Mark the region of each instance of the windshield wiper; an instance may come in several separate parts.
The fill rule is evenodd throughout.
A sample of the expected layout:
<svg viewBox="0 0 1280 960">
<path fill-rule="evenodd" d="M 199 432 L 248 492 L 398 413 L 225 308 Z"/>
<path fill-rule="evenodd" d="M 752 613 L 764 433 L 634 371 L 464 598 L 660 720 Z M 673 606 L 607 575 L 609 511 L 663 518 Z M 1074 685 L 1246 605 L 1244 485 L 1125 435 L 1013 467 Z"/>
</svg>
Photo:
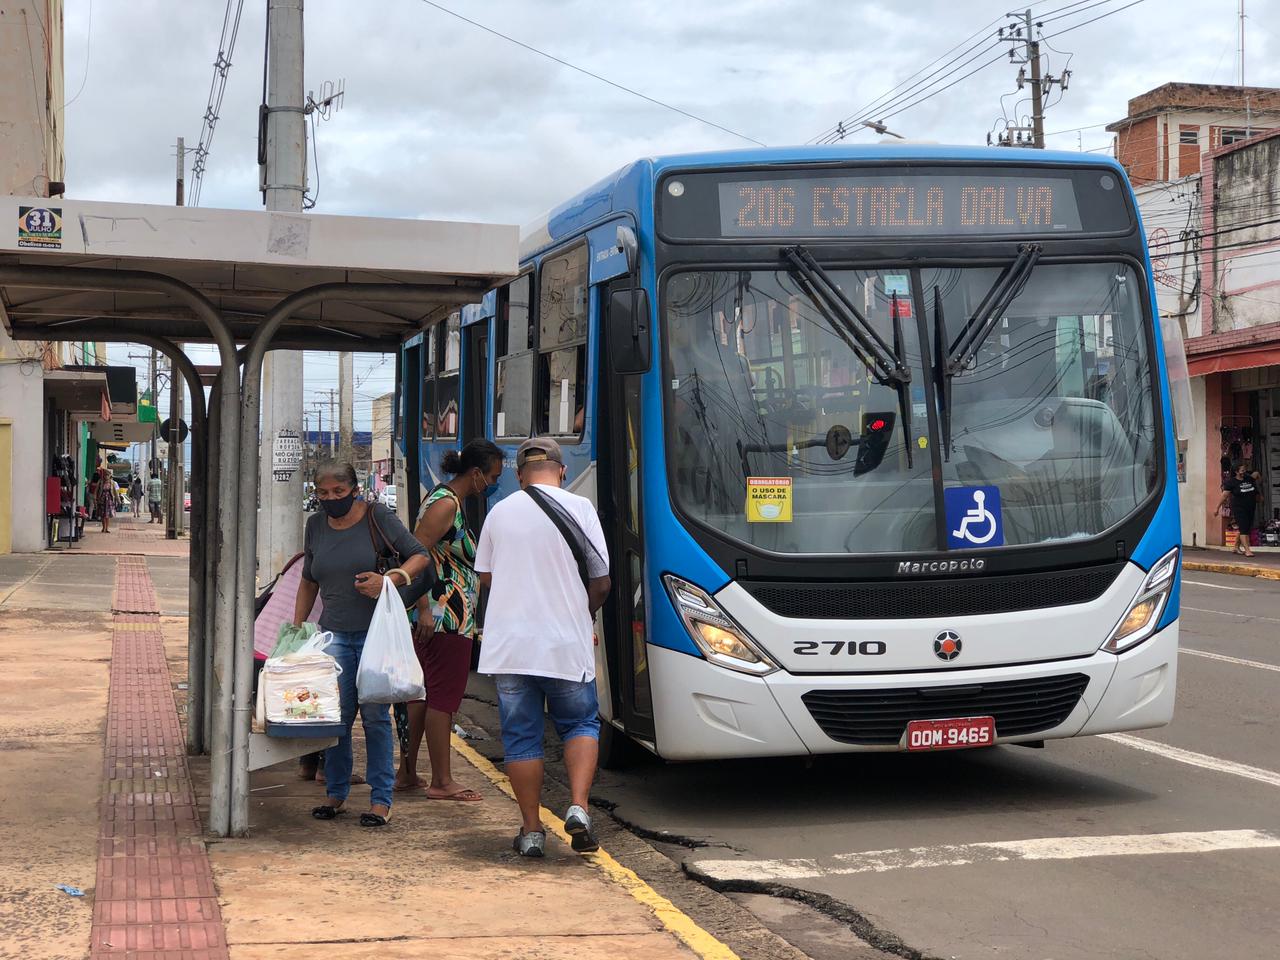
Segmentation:
<svg viewBox="0 0 1280 960">
<path fill-rule="evenodd" d="M 881 385 L 894 387 L 897 392 L 908 468 L 913 466 L 911 444 L 912 426 L 909 388 L 911 373 L 904 359 L 903 339 L 896 292 L 892 295 L 891 316 L 894 332 L 894 343 L 892 349 L 805 247 L 797 245 L 783 250 L 782 255 L 824 316 L 833 323 L 833 328 L 870 372 L 873 379 Z"/>
<path fill-rule="evenodd" d="M 935 334 L 935 381 L 938 388 L 944 460 L 949 460 L 951 424 L 951 387 L 953 378 L 965 370 L 975 359 L 978 352 L 1013 301 L 1024 289 L 1042 253 L 1041 244 L 1031 243 L 1020 246 L 1017 257 L 1002 271 L 956 339 L 948 345 L 941 295 L 938 286 L 934 287 Z"/>
</svg>

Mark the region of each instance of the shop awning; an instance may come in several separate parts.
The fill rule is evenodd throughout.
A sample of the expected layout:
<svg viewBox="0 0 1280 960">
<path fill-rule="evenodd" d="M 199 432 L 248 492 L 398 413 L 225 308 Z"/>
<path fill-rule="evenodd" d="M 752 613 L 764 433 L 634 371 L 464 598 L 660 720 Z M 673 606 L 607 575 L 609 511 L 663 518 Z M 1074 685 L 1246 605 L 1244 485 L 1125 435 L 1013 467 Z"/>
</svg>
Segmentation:
<svg viewBox="0 0 1280 960">
<path fill-rule="evenodd" d="M 105 408 L 110 416 L 106 373 L 101 371 L 84 371 L 54 370 L 44 373 L 44 388 L 46 397 L 53 399 L 59 408 L 75 413 L 90 413 L 98 416 Z"/>
<path fill-rule="evenodd" d="M 1280 344 L 1231 350 L 1223 350 L 1203 355 L 1188 357 L 1188 371 L 1191 376 L 1202 376 L 1276 365 L 1280 365 Z"/>
<path fill-rule="evenodd" d="M 90 436 L 101 444 L 124 444 L 148 442 L 156 435 L 156 424 L 152 422 L 140 422 L 121 419 L 114 419 L 110 421 L 94 420 L 88 422 Z"/>
</svg>

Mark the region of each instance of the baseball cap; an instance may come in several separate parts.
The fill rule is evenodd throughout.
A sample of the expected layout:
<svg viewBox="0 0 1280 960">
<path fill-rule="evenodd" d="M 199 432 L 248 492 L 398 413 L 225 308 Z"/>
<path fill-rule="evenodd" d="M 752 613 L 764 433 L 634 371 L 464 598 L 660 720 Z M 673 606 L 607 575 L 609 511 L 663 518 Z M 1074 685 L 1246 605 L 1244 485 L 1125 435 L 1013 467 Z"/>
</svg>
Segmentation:
<svg viewBox="0 0 1280 960">
<path fill-rule="evenodd" d="M 519 447 L 516 454 L 516 470 L 523 468 L 527 463 L 548 460 L 563 464 L 563 459 L 560 445 L 553 439 L 545 437 L 535 437 L 524 441 Z"/>
</svg>

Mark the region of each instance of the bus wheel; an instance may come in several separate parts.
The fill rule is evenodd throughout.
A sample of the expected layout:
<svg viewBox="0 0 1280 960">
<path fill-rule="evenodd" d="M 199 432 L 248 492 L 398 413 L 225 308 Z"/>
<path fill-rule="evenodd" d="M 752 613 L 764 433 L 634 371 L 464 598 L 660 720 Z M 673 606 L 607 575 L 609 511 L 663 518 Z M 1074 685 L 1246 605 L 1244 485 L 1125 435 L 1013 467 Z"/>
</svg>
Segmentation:
<svg viewBox="0 0 1280 960">
<path fill-rule="evenodd" d="M 639 748 L 625 733 L 619 730 L 609 721 L 601 717 L 600 722 L 599 753 L 599 766 L 611 770 L 625 770 L 634 764 Z"/>
</svg>

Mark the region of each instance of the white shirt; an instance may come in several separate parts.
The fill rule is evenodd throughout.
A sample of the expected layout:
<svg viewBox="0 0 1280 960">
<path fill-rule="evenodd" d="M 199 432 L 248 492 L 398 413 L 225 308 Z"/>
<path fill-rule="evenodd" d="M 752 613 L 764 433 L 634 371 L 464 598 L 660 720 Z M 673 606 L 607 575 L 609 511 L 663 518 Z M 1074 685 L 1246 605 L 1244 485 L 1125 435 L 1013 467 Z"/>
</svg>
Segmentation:
<svg viewBox="0 0 1280 960">
<path fill-rule="evenodd" d="M 591 682 L 595 676 L 593 620 L 587 595 L 572 554 L 561 533 L 531 497 L 521 492 L 504 498 L 486 515 L 474 560 L 476 572 L 493 574 L 486 610 L 478 671 L 487 674 L 518 674 Z M 539 489 L 560 504 L 574 519 L 601 556 L 607 560 L 605 538 L 595 507 L 588 499 L 549 485 L 538 484 Z"/>
</svg>

